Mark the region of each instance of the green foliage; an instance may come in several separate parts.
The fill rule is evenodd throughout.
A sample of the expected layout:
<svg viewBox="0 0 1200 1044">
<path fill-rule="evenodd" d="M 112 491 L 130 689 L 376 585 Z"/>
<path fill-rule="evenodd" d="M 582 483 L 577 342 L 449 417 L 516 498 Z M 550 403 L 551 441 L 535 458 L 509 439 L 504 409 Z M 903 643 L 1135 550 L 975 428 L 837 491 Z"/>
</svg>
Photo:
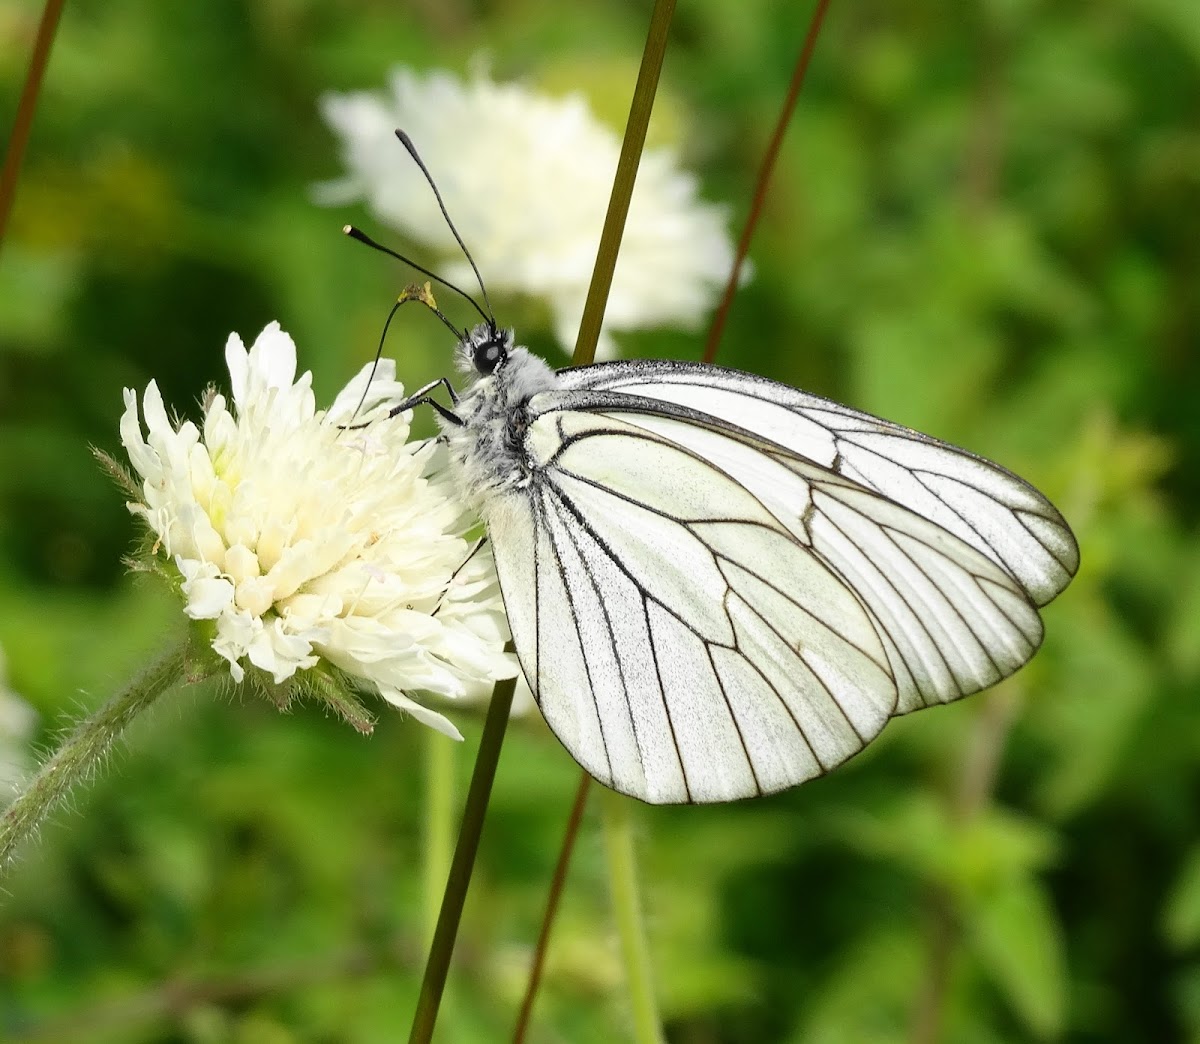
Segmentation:
<svg viewBox="0 0 1200 1044">
<path fill-rule="evenodd" d="M 1081 538 L 1082 573 L 1046 615 L 1047 641 L 1035 661 L 999 692 L 894 722 L 879 743 L 833 776 L 761 802 L 726 808 L 637 810 L 649 933 L 668 1039 L 679 1044 L 914 1042 L 920 1007 L 932 996 L 944 1042 L 1200 1040 L 1200 543 L 1200 130 L 1200 8 L 1191 0 L 1106 0 L 1092 4 L 981 0 L 968 4 L 834 3 L 782 156 L 719 359 L 877 411 L 1000 460 L 1052 495 Z M 560 92 L 581 88 L 614 126 L 623 121 L 649 8 L 620 2 L 345 4 L 322 0 L 180 4 L 75 0 L 63 14 L 0 267 L 0 636 L 13 686 L 42 714 L 42 748 L 184 629 L 175 599 L 154 579 L 122 576 L 134 525 L 88 447 L 119 455 L 120 388 L 155 380 L 182 410 L 223 374 L 221 348 L 231 329 L 249 337 L 276 318 L 292 333 L 324 399 L 373 353 L 384 311 L 407 276 L 337 234 L 364 213 L 314 207 L 310 188 L 340 172 L 315 102 L 323 91 L 381 87 L 393 62 L 462 70 L 483 51 L 496 71 Z M 422 949 L 422 750 L 416 726 L 381 707 L 370 739 L 308 702 L 288 714 L 208 688 L 168 699 L 132 732 L 108 774 L 46 831 L 6 883 L 0 913 L 0 1037 L 59 1041 L 378 1041 L 402 1037 L 417 991 Z M 537 719 L 510 731 L 443 1014 L 443 1041 L 494 1041 L 509 1034 L 578 771 Z M 740 222 L 810 14 L 807 4 L 680 2 L 652 142 L 678 140 L 706 190 Z M 531 1041 L 611 1042 L 629 1027 L 595 814 L 588 814 L 571 873 Z M 13 113 L 41 3 L 19 0 L 0 16 L 0 112 Z M 448 372 L 448 343 L 439 325 L 404 316 L 391 346 L 411 387 Z M 663 331 L 624 338 L 628 354 L 698 356 L 696 336 Z M 553 354 L 542 315 L 497 302 L 532 345 Z M 467 712 L 455 780 L 461 798 L 480 729 Z"/>
</svg>

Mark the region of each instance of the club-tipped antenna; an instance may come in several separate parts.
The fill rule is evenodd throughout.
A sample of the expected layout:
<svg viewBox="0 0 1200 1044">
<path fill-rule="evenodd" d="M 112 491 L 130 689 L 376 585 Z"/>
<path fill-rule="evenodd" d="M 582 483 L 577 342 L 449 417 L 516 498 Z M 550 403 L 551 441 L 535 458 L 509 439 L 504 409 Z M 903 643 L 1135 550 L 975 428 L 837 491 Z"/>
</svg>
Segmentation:
<svg viewBox="0 0 1200 1044">
<path fill-rule="evenodd" d="M 419 155 L 413 142 L 403 130 L 398 128 L 393 132 L 406 149 L 423 174 L 431 188 L 444 218 L 459 246 L 474 272 L 488 313 L 488 322 L 495 325 L 489 298 L 485 286 L 478 268 L 451 219 L 440 193 L 429 171 Z"/>
<path fill-rule="evenodd" d="M 480 307 L 473 297 L 459 287 L 392 249 L 376 241 L 354 225 L 346 224 L 342 230 L 345 235 L 369 247 L 404 263 L 437 283 L 458 294 L 469 302 L 486 322 L 493 323 L 492 317 Z M 459 340 L 464 336 L 463 332 L 456 330 L 440 312 L 436 313 L 454 330 Z"/>
</svg>

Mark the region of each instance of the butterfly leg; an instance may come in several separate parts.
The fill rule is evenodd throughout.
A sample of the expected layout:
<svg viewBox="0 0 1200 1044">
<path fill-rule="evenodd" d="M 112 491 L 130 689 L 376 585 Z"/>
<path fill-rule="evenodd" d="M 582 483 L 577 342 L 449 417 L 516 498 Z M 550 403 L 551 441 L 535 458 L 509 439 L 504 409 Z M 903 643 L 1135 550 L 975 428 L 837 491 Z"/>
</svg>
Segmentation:
<svg viewBox="0 0 1200 1044">
<path fill-rule="evenodd" d="M 448 422 L 461 426 L 463 422 L 452 410 L 448 409 L 430 397 L 428 393 L 439 386 L 444 386 L 450 398 L 452 405 L 458 405 L 458 397 L 448 378 L 444 377 L 435 380 L 413 393 L 391 409 L 388 414 L 389 419 L 419 404 L 428 404 L 438 412 Z"/>
<path fill-rule="evenodd" d="M 454 581 L 486 543 L 488 538 L 486 534 L 479 538 L 465 558 L 454 571 L 449 579 L 436 607 L 430 615 L 436 615 L 442 606 L 446 595 Z"/>
<path fill-rule="evenodd" d="M 445 407 L 430 397 L 428 393 L 439 386 L 444 386 L 451 400 L 452 405 L 457 405 L 459 399 L 448 378 L 442 377 L 431 382 L 407 397 L 390 409 L 387 415 L 389 419 L 417 405 L 426 404 L 431 406 L 448 422 L 461 426 L 463 422 L 452 410 Z M 358 424 L 338 426 L 344 430 L 357 430 L 367 427 L 371 421 Z"/>
</svg>

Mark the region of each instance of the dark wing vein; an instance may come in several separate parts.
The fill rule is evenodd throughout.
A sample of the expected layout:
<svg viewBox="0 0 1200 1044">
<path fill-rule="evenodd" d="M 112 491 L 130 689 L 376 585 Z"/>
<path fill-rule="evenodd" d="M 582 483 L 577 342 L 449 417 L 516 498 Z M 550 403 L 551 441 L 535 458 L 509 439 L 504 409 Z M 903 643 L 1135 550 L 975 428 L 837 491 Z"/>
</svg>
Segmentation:
<svg viewBox="0 0 1200 1044">
<path fill-rule="evenodd" d="M 654 665 L 658 687 L 680 770 L 688 803 L 694 803 L 693 793 L 688 776 L 686 763 L 679 745 L 678 737 L 669 703 L 666 697 L 667 689 L 664 682 L 652 625 L 649 616 L 647 595 L 638 587 L 642 602 L 642 612 L 646 623 L 649 649 Z"/>
<path fill-rule="evenodd" d="M 742 656 L 743 660 L 758 676 L 767 688 L 773 692 L 789 717 L 812 757 L 815 764 L 825 768 L 813 745 L 808 736 L 806 731 L 777 687 L 755 661 L 749 657 L 743 652 L 738 644 L 735 631 L 735 650 Z M 765 619 L 742 597 L 742 602 L 753 615 L 766 625 Z M 732 589 L 726 594 L 734 593 Z M 852 721 L 849 726 L 854 729 Z M 858 735 L 856 728 L 854 732 Z"/>
<path fill-rule="evenodd" d="M 730 646 L 708 639 L 671 607 L 654 597 L 645 589 L 598 532 L 591 526 L 565 490 L 555 485 L 555 493 L 560 503 L 567 508 L 578 523 L 598 545 L 617 567 L 637 589 L 644 599 L 652 602 L 675 619 L 679 624 L 695 636 L 707 648 L 714 646 L 733 649 L 747 659 L 736 646 L 736 630 L 730 617 L 731 632 L 735 635 L 734 645 Z M 676 518 L 654 507 L 564 468 L 558 468 L 559 473 L 569 476 L 575 480 L 601 490 L 607 494 L 623 500 L 649 512 L 671 520 L 690 530 L 690 525 L 687 521 Z M 712 557 L 715 563 L 727 562 L 741 569 L 774 591 L 789 603 L 811 619 L 817 619 L 809 610 L 768 579 L 745 567 L 742 563 L 717 552 L 705 545 L 706 549 Z M 850 728 L 862 743 L 866 743 L 838 698 L 821 676 L 805 663 L 807 669 L 826 692 Z M 877 659 L 851 639 L 825 621 L 817 621 L 827 627 L 843 641 L 859 651 L 883 670 L 888 671 L 888 665 L 878 663 Z M 813 550 L 800 543 L 782 524 L 779 530 L 769 530 L 786 538 L 802 553 L 816 554 Z M 756 611 L 754 615 L 787 647 L 791 648 L 792 641 Z M 831 578 L 845 584 L 841 574 L 822 558 L 822 562 L 831 572 Z M 794 718 L 784 699 L 775 686 L 771 685 L 772 690 L 788 712 Z M 719 674 L 715 674 L 717 682 L 724 696 L 724 683 Z M 709 467 L 722 474 L 726 474 L 720 467 L 706 461 Z M 864 607 L 873 623 L 878 623 L 868 607 Z M 745 524 L 740 520 L 723 519 L 722 522 L 733 522 L 740 525 Z M 799 659 L 804 663 L 803 656 L 798 655 Z M 948 672 L 954 675 L 947 664 Z M 726 606 L 726 614 L 728 619 L 728 610 Z M 728 593 L 728 579 L 726 579 Z M 733 718 L 736 726 L 736 717 Z M 677 449 L 684 448 L 672 446 Z"/>
<path fill-rule="evenodd" d="M 924 476 L 936 473 L 909 467 L 869 446 L 863 444 L 843 435 L 834 434 L 835 443 L 847 442 L 863 453 L 900 468 L 911 476 L 937 501 L 948 511 L 962 522 L 992 553 L 993 559 L 1007 571 L 1012 572 L 1003 554 L 980 530 L 974 523 L 945 500 L 942 494 L 925 481 Z M 859 474 L 859 481 L 877 494 L 891 500 L 892 498 L 856 467 L 855 471 Z M 994 502 L 1000 503 L 983 490 L 955 476 L 952 480 L 975 490 Z M 1013 509 L 1006 504 L 1002 505 L 1013 515 Z M 832 434 L 836 429 L 826 428 Z M 948 478 L 941 474 L 940 478 Z"/>
<path fill-rule="evenodd" d="M 605 732 L 605 725 L 596 694 L 596 688 L 592 680 L 591 664 L 585 648 L 578 611 L 576 607 L 574 593 L 568 577 L 568 572 L 563 563 L 563 556 L 559 550 L 552 526 L 546 525 L 546 532 L 559 565 L 559 574 L 578 641 L 580 653 L 587 679 L 588 691 L 596 711 L 597 724 L 609 769 L 609 778 L 613 779 L 613 770 L 612 761 Z"/>
<path fill-rule="evenodd" d="M 604 539 L 586 520 L 568 495 L 560 488 L 551 483 L 547 483 L 546 494 L 554 497 L 561 508 L 565 508 L 583 531 L 588 535 L 621 573 L 631 583 L 641 599 L 648 643 L 655 667 L 663 707 L 670 729 L 672 739 L 688 799 L 692 802 L 692 794 L 669 703 L 667 699 L 647 605 L 649 601 L 666 611 L 702 642 L 706 641 L 691 625 L 651 596 L 639 581 L 628 569 Z"/>
<path fill-rule="evenodd" d="M 1018 622 L 1009 614 L 1002 604 L 987 594 L 982 585 L 986 583 L 996 585 L 996 581 L 964 565 L 963 572 L 973 580 L 989 603 L 1007 619 L 1016 632 L 1035 644 Z M 915 533 L 904 532 L 904 537 L 928 548 L 931 552 L 944 558 L 944 554 L 932 544 Z M 1036 610 L 1036 607 L 1022 585 L 1014 579 L 1018 589 L 1001 588 L 1011 594 L 1022 597 L 1031 608 Z M 969 621 L 959 611 L 956 603 L 951 599 L 946 599 L 978 640 L 980 635 L 972 627 Z M 931 576 L 910 555 L 906 555 L 916 568 L 920 570 L 938 590 L 942 589 Z M 889 533 L 902 532 L 891 527 L 880 525 L 881 530 Z M 985 650 L 991 660 L 991 654 L 984 645 Z"/>
<path fill-rule="evenodd" d="M 1069 527 L 1051 503 L 1030 484 L 1002 466 L 969 451 L 895 423 L 754 375 L 714 366 L 654 360 L 632 360 L 559 371 L 563 390 L 552 408 L 656 414 L 720 431 L 743 441 L 751 439 L 788 449 L 787 445 L 754 431 L 752 404 L 766 402 L 823 431 L 832 441 L 835 454 L 843 444 L 872 460 L 883 461 L 909 475 L 971 533 L 977 549 L 984 550 L 1031 594 L 1030 587 L 1039 588 L 1038 603 L 1043 604 L 1060 592 L 1078 568 L 1078 550 Z M 1030 560 L 1028 576 L 1022 568 L 1024 553 L 1016 551 L 1011 563 L 965 514 L 932 489 L 925 475 L 955 483 L 1006 511 L 1012 522 L 1045 554 L 1044 565 Z M 947 473 L 906 464 L 865 443 L 872 438 L 888 439 L 932 450 L 947 456 Z M 737 422 L 720 410 L 715 413 L 679 401 L 653 385 L 708 388 L 732 398 L 731 413 L 737 408 Z M 1004 490 L 997 494 L 974 483 L 954 463 L 970 461 L 1028 494 L 1035 507 L 1018 507 Z M 904 507 L 908 504 L 880 491 L 874 480 L 862 473 L 856 483 Z M 1040 519 L 1055 531 L 1048 538 L 1029 526 L 1023 515 Z M 815 458 L 803 457 L 812 464 L 832 473 L 839 473 Z M 1057 576 L 1048 568 L 1051 561 L 1063 572 Z"/>
<path fill-rule="evenodd" d="M 629 697 L 629 685 L 626 675 L 627 666 L 619 648 L 610 614 L 591 566 L 580 544 L 563 515 L 562 497 L 558 489 L 546 493 L 554 496 L 560 519 L 564 521 L 564 529 L 574 548 L 594 593 L 602 615 L 618 670 L 622 692 L 634 737 L 634 744 L 645 776 L 645 759 L 641 740 L 638 734 L 638 724 Z M 593 691 L 593 702 L 596 703 L 598 718 L 600 715 L 599 705 Z M 586 650 L 582 650 L 586 661 L 587 655 Z M 649 633 L 649 623 L 647 619 L 647 633 Z"/>
<path fill-rule="evenodd" d="M 796 539 L 783 523 L 776 529 L 754 520 L 731 519 L 727 518 L 690 520 L 677 517 L 577 473 L 560 468 L 560 472 L 579 482 L 593 487 L 644 510 L 675 522 L 691 532 L 693 526 L 711 522 L 753 526 L 784 537 L 803 553 L 812 554 L 821 559 L 823 565 L 831 570 L 832 578 L 847 586 L 845 580 L 835 568 L 812 548 Z M 743 564 L 704 545 L 716 563 L 725 561 L 737 566 L 770 588 L 811 619 L 817 619 L 812 613 L 784 590 L 762 575 L 748 568 Z M 566 492 L 557 486 L 555 492 L 562 502 L 568 505 L 573 515 L 613 560 L 619 564 L 619 558 L 587 522 Z M 649 595 L 630 572 L 621 564 L 621 570 L 645 597 L 649 597 L 702 641 L 708 641 L 691 625 L 668 606 Z M 835 633 L 838 637 L 886 670 L 888 665 L 879 663 L 869 650 L 863 649 L 860 645 L 827 622 L 818 621 Z M 726 474 L 722 468 L 705 461 L 715 471 Z M 729 648 L 721 643 L 713 642 L 717 646 Z M 702 543 L 704 539 L 693 532 Z M 862 553 L 862 549 L 855 543 L 855 547 Z M 844 532 L 847 540 L 854 543 Z"/>
<path fill-rule="evenodd" d="M 716 665 L 712 651 L 712 645 L 706 642 L 704 645 L 710 668 L 728 712 L 732 724 L 737 733 L 742 751 L 759 797 L 763 795 L 763 789 L 752 758 L 749 752 L 741 726 L 734 711 L 725 687 L 725 683 Z"/>
<path fill-rule="evenodd" d="M 942 591 L 938 581 L 911 555 L 906 552 L 893 535 L 899 531 L 881 524 L 878 528 L 898 554 L 904 556 L 915 569 L 920 572 L 935 590 Z M 996 670 L 999 677 L 1003 677 L 1004 672 L 996 662 L 984 640 L 975 629 L 967 618 L 959 609 L 954 599 L 945 596 L 946 604 L 976 641 L 989 661 Z M 907 533 L 904 535 L 938 553 L 928 542 Z M 978 581 L 978 574 L 964 570 L 968 576 Z M 953 636 L 947 632 L 947 637 L 953 642 Z M 964 651 L 959 649 L 960 655 Z"/>
<path fill-rule="evenodd" d="M 813 669 L 804 658 L 801 652 L 793 649 L 792 640 L 781 632 L 749 603 L 745 596 L 736 591 L 734 592 L 761 623 L 763 627 L 770 631 L 787 648 L 793 652 L 828 695 L 830 700 L 840 713 L 850 728 L 862 743 L 866 742 L 861 735 L 835 693 L 828 685 L 818 672 Z M 724 556 L 715 556 L 720 560 L 726 561 L 744 571 L 769 587 L 795 606 L 796 603 L 777 587 L 747 569 L 739 563 Z M 768 681 L 768 684 L 786 710 L 791 713 L 786 701 L 778 689 Z M 740 653 L 747 662 L 751 662 L 737 646 L 735 629 L 735 640 L 734 649 Z M 839 632 L 833 631 L 849 645 L 858 648 L 849 639 L 845 639 Z M 874 658 L 864 653 L 874 663 L 886 672 L 887 668 L 880 665 Z M 815 619 L 812 614 L 802 607 L 798 607 L 810 617 Z"/>
<path fill-rule="evenodd" d="M 821 512 L 827 523 L 831 526 L 872 565 L 877 576 L 895 593 L 906 608 L 915 626 L 924 633 L 933 651 L 941 661 L 960 696 L 966 695 L 953 669 L 948 662 L 944 653 L 903 590 L 892 579 L 885 570 L 879 568 L 865 549 L 859 543 L 825 512 Z M 868 601 L 866 608 L 875 625 L 886 633 L 915 683 L 919 675 L 913 668 L 913 664 L 902 648 L 903 644 L 917 645 L 909 639 L 904 643 L 898 640 L 873 606 Z M 828 560 L 819 549 L 813 549 L 829 568 L 842 575 L 836 564 Z M 839 499 L 838 503 L 861 518 L 865 518 L 874 525 L 878 524 Z M 858 588 L 850 582 L 851 589 L 857 592 Z M 914 649 L 920 665 L 919 650 Z"/>
</svg>

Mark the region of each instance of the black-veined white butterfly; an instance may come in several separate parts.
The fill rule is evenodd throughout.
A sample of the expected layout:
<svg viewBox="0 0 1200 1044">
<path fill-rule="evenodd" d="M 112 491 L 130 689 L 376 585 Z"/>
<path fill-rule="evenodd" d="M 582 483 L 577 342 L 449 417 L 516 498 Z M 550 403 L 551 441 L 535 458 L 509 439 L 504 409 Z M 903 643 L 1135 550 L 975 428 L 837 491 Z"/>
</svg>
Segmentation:
<svg viewBox="0 0 1200 1044">
<path fill-rule="evenodd" d="M 1039 491 L 999 465 L 910 429 L 756 376 L 704 364 L 642 360 L 610 362 L 554 371 L 475 304 L 486 320 L 467 333 L 456 330 L 459 368 L 475 377 L 460 397 L 445 379 L 418 391 L 393 412 L 424 402 L 435 406 L 463 493 L 486 523 L 519 663 L 550 728 L 585 770 L 609 787 L 652 803 L 715 802 L 768 794 L 823 774 L 863 749 L 893 716 L 956 699 L 998 683 L 1032 658 L 1044 634 L 1038 610 L 1066 587 L 1079 565 L 1078 545 L 1062 516 Z M 428 398 L 438 383 L 451 392 L 451 408 Z M 397 133 L 424 172 L 411 142 Z"/>
<path fill-rule="evenodd" d="M 709 365 L 645 360 L 611 362 L 555 372 L 494 325 L 484 322 L 459 343 L 459 361 L 477 377 L 440 421 L 464 492 L 486 523 L 519 662 L 550 728 L 589 774 L 618 791 L 655 803 L 728 801 L 777 791 L 825 773 L 865 747 L 894 715 L 957 699 L 997 683 L 1028 661 L 1043 639 L 1038 609 L 1064 589 L 1078 567 L 1078 547 L 1063 517 L 1037 490 L 1000 466 L 917 432 L 759 377 Z"/>
</svg>

